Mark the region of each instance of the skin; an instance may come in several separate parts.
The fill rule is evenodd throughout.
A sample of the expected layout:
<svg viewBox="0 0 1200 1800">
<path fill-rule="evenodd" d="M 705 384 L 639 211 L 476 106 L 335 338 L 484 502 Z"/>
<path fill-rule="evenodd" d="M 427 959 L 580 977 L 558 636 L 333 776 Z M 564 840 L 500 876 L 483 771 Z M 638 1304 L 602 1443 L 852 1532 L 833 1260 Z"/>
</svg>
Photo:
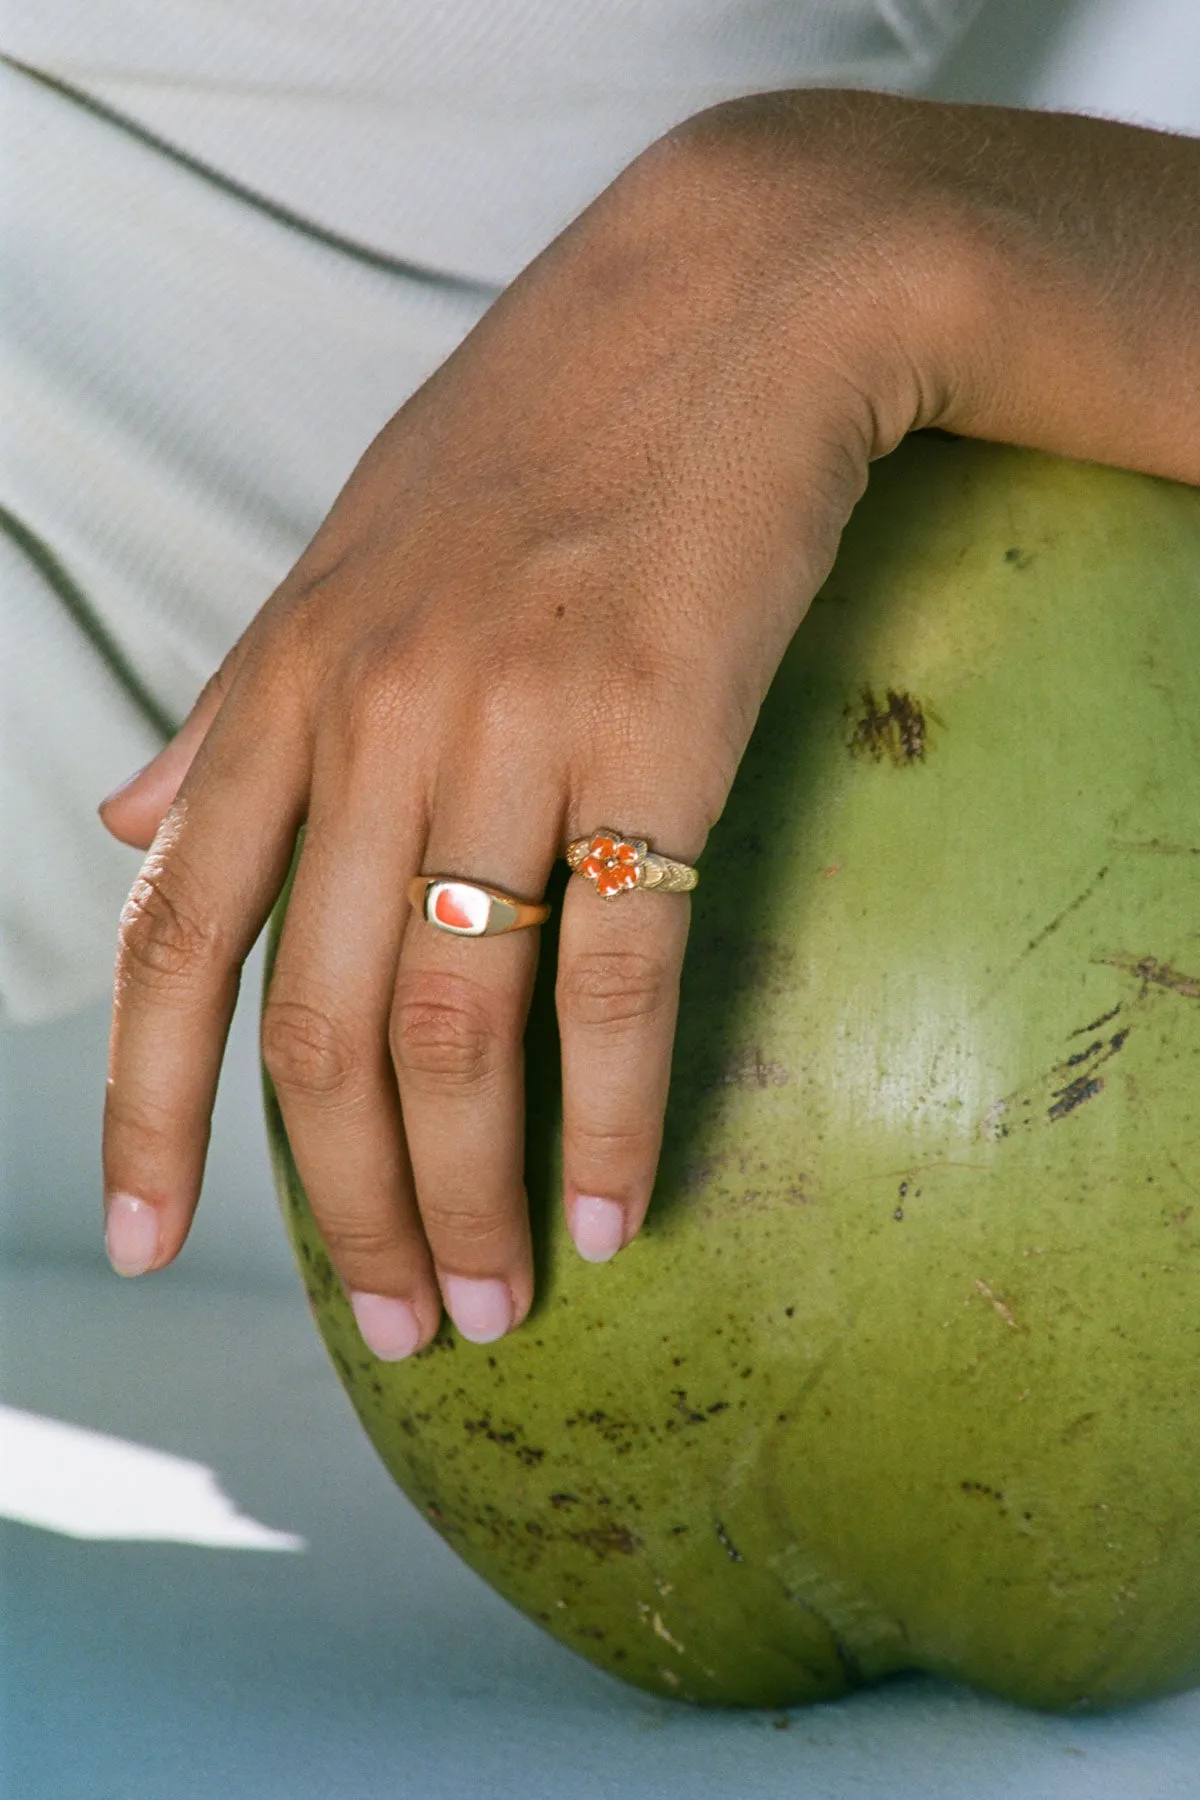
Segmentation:
<svg viewBox="0 0 1200 1800">
<path fill-rule="evenodd" d="M 1084 118 L 955 107 L 858 93 L 808 92 L 753 97 L 705 112 L 651 147 L 512 284 L 469 337 L 372 443 L 307 550 L 234 646 L 168 747 L 100 809 L 112 834 L 149 852 L 120 921 L 103 1150 L 106 1207 L 122 1192 L 158 1227 L 144 1266 L 163 1268 L 182 1248 L 200 1191 L 212 1103 L 240 970 L 284 882 L 299 827 L 306 836 L 263 1020 L 263 1048 L 301 1176 L 336 1270 L 372 1342 L 393 1357 L 429 1342 L 445 1305 L 467 1335 L 485 1339 L 520 1323 L 534 1298 L 523 1165 L 522 1031 L 537 954 L 536 932 L 464 942 L 432 930 L 408 909 L 406 884 L 417 871 L 461 873 L 535 901 L 566 841 L 609 824 L 695 862 L 722 807 L 776 665 L 831 562 L 872 460 L 927 424 L 1200 483 L 1200 142 Z M 621 1245 L 637 1234 L 654 1185 L 688 915 L 687 897 L 636 892 L 608 902 L 574 878 L 565 898 L 557 988 L 564 1061 L 564 1205 L 578 1239 L 580 1195 L 612 1202 Z"/>
</svg>

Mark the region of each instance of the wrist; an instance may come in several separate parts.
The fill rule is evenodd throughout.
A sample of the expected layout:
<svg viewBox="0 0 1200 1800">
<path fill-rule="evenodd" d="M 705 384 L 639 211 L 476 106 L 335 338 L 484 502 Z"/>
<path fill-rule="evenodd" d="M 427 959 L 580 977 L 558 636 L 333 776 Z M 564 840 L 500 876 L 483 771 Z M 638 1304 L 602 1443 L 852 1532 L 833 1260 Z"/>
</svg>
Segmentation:
<svg viewBox="0 0 1200 1800">
<path fill-rule="evenodd" d="M 755 243 L 777 313 L 771 341 L 781 361 L 802 369 L 817 354 L 837 365 L 864 398 L 868 456 L 885 455 L 909 429 L 928 425 L 1200 482 L 1200 434 L 1193 401 L 1200 346 L 1200 223 L 1194 203 L 1200 176 L 1200 141 L 1088 117 L 949 105 L 860 92 L 816 90 L 754 96 L 712 108 L 669 135 L 688 154 L 693 187 L 737 194 L 746 221 L 734 254 Z"/>
<path fill-rule="evenodd" d="M 752 296 L 753 337 L 778 393 L 794 398 L 811 416 L 815 391 L 828 388 L 843 411 L 848 400 L 865 462 L 889 453 L 909 430 L 944 422 L 973 376 L 972 346 L 979 342 L 987 307 L 983 266 L 957 204 L 912 152 L 915 103 L 868 93 L 814 90 L 754 96 L 722 104 L 688 121 L 652 150 L 670 171 L 675 217 L 686 216 L 717 246 L 715 255 Z"/>
</svg>

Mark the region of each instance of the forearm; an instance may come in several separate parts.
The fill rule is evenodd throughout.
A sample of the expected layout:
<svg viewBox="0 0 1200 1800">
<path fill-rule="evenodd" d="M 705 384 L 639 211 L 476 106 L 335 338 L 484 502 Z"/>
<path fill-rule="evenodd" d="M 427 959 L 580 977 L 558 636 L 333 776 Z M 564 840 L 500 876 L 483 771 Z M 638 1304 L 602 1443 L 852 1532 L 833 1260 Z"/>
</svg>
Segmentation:
<svg viewBox="0 0 1200 1800">
<path fill-rule="evenodd" d="M 739 176 L 757 184 L 782 251 L 804 269 L 796 311 L 811 303 L 816 266 L 839 290 L 832 305 L 874 361 L 869 380 L 884 382 L 871 454 L 883 454 L 906 428 L 934 424 L 971 436 L 1008 441 L 1200 483 L 1200 141 L 1084 117 L 947 105 L 853 92 L 763 95 L 712 110 L 683 128 L 702 153 L 723 144 Z M 884 364 L 898 353 L 906 363 L 899 380 L 884 378 Z"/>
</svg>

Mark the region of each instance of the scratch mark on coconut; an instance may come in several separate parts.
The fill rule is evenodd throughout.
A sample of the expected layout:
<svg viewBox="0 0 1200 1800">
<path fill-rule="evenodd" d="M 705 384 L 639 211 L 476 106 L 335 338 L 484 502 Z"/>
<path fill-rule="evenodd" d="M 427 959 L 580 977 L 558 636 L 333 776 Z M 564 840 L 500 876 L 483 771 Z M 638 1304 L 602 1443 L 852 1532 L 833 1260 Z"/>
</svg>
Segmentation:
<svg viewBox="0 0 1200 1800">
<path fill-rule="evenodd" d="M 826 1613 L 808 1597 L 797 1594 L 792 1597 L 800 1608 L 818 1621 L 828 1634 L 829 1640 L 848 1688 L 863 1686 L 864 1678 L 860 1661 Z"/>
<path fill-rule="evenodd" d="M 854 721 L 847 743 L 851 755 L 881 762 L 886 758 L 897 768 L 904 768 L 925 760 L 930 745 L 928 721 L 942 722 L 912 694 L 889 687 L 881 704 L 869 686 L 863 686 L 857 706 L 847 706 L 844 713 Z"/>
<path fill-rule="evenodd" d="M 678 1654 L 682 1655 L 686 1653 L 683 1645 L 673 1636 L 658 1611 L 652 1613 L 652 1628 L 656 1636 L 668 1643 Z"/>
<path fill-rule="evenodd" d="M 1041 946 L 1043 942 L 1057 931 L 1065 921 L 1088 901 L 1109 873 L 1109 865 L 1102 866 L 1088 886 L 1063 907 L 1054 917 L 1031 938 L 1014 965 L 1014 969 Z"/>
<path fill-rule="evenodd" d="M 1112 1009 L 1086 1025 L 1077 1029 L 1070 1034 L 1071 1037 L 1076 1037 L 1091 1033 L 1114 1019 L 1120 1012 L 1123 1004 L 1119 1002 Z"/>
<path fill-rule="evenodd" d="M 1092 958 L 1099 964 L 1116 968 L 1137 978 L 1141 984 L 1141 998 L 1145 996 L 1151 985 L 1173 992 L 1185 998 L 1200 999 L 1200 977 L 1188 975 L 1150 956 L 1137 957 L 1128 953 L 1117 953 L 1110 956 Z"/>
<path fill-rule="evenodd" d="M 1032 936 L 970 1009 L 969 1017 L 973 1018 L 985 1011 L 1006 988 L 1025 963 L 1072 915 L 1085 906 L 1108 876 L 1110 865 L 1106 864 L 1100 868 L 1085 888 L 1071 899 L 1042 927 Z"/>
<path fill-rule="evenodd" d="M 1152 854 L 1172 856 L 1200 856 L 1200 845 L 1188 845 L 1154 839 L 1143 841 L 1117 841 L 1112 844 L 1112 849 L 1117 852 Z"/>
<path fill-rule="evenodd" d="M 982 1278 L 976 1278 L 974 1282 L 975 1291 L 987 1300 L 1009 1328 L 1015 1331 L 1021 1331 L 1025 1329 L 1017 1321 L 1007 1303 Z"/>
</svg>

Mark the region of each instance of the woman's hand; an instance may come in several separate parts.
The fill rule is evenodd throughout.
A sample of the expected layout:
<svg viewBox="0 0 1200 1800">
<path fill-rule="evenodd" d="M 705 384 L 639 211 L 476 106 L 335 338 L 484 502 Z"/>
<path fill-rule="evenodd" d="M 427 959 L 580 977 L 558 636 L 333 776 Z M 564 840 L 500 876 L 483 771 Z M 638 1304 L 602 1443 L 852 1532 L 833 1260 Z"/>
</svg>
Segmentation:
<svg viewBox="0 0 1200 1800">
<path fill-rule="evenodd" d="M 415 873 L 454 873 L 536 900 L 566 842 L 606 824 L 692 862 L 719 814 L 777 662 L 828 568 L 872 458 L 927 421 L 1071 449 L 1057 423 L 1009 433 L 1006 408 L 1021 419 L 1019 370 L 989 402 L 990 237 L 962 227 L 971 207 L 941 174 L 933 117 L 964 131 L 963 112 L 861 95 L 795 95 L 720 107 L 654 146 L 527 270 L 368 450 L 309 549 L 232 650 L 171 745 L 102 809 L 110 831 L 150 851 L 121 918 L 104 1146 L 109 1252 L 125 1274 L 165 1266 L 181 1248 L 199 1195 L 213 1096 L 241 966 L 283 885 L 301 824 L 307 829 L 263 1020 L 263 1049 L 313 1211 L 369 1344 L 394 1358 L 428 1343 L 446 1306 L 465 1336 L 486 1342 L 523 1320 L 533 1297 L 523 1171 L 522 1033 L 538 946 L 535 932 L 463 941 L 437 933 L 410 911 L 406 888 Z M 688 900 L 639 890 L 608 902 L 573 878 L 564 901 L 557 992 L 563 1052 L 565 1207 L 580 1252 L 601 1261 L 631 1240 L 645 1215 L 659 1153 Z"/>
</svg>

